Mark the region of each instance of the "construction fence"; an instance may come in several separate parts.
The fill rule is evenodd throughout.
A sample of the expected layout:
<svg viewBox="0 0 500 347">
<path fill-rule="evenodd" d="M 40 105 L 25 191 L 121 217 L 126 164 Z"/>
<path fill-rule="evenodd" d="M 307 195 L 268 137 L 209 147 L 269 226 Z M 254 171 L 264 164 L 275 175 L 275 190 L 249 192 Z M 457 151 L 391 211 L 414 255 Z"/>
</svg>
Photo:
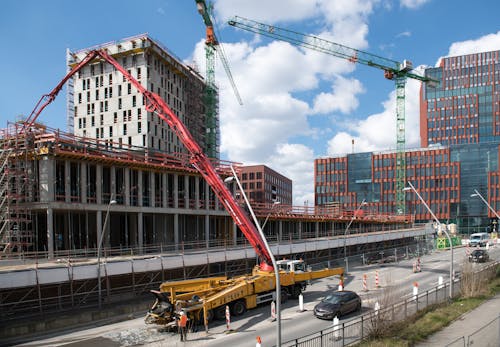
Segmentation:
<svg viewBox="0 0 500 347">
<path fill-rule="evenodd" d="M 397 303 L 385 306 L 381 303 L 377 310 L 374 309 L 367 313 L 346 322 L 339 323 L 321 331 L 288 341 L 282 344 L 283 347 L 340 347 L 353 345 L 368 337 L 376 335 L 386 329 L 393 324 L 399 322 L 408 318 L 431 305 L 443 303 L 450 299 L 450 283 L 444 283 L 421 293 L 418 293 Z M 459 338 L 447 346 L 470 346 L 473 344 L 477 346 L 485 346 L 489 345 L 487 341 L 500 341 L 499 317 L 470 336 Z M 452 294 L 455 298 L 461 294 L 461 277 L 457 277 L 453 282 Z M 497 261 L 481 269 L 480 272 L 490 271 L 498 266 L 499 262 Z M 388 296 L 397 294 L 390 292 Z"/>
</svg>

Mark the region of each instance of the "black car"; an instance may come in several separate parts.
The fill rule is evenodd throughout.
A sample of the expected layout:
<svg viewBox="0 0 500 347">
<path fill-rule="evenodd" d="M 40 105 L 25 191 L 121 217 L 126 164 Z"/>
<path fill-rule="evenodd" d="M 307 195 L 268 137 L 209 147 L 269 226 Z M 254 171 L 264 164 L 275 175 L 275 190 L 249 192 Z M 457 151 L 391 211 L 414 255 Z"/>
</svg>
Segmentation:
<svg viewBox="0 0 500 347">
<path fill-rule="evenodd" d="M 475 249 L 469 256 L 469 262 L 485 262 L 489 261 L 489 255 L 487 251 L 483 249 Z"/>
<path fill-rule="evenodd" d="M 328 295 L 319 303 L 314 307 L 314 315 L 319 318 L 331 320 L 336 316 L 338 319 L 341 316 L 361 309 L 362 303 L 361 299 L 355 292 L 349 291 L 334 291 Z"/>
</svg>

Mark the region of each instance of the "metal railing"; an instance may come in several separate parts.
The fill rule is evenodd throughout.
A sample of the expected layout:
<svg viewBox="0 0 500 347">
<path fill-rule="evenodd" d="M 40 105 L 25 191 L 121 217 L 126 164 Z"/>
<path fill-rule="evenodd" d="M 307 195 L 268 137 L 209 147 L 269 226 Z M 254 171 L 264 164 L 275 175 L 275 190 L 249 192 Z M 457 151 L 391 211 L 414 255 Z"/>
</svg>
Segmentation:
<svg viewBox="0 0 500 347">
<path fill-rule="evenodd" d="M 412 316 L 419 311 L 431 305 L 439 304 L 449 300 L 449 283 L 444 283 L 428 290 L 420 294 L 407 298 L 403 301 L 380 308 L 378 311 L 372 310 L 369 312 L 353 319 L 314 333 L 288 341 L 282 344 L 282 347 L 339 347 L 348 346 L 367 338 L 376 331 L 389 326 L 394 323 L 399 322 Z M 467 344 L 462 346 L 479 345 L 488 345 L 477 341 L 484 341 L 480 339 L 487 335 L 484 331 L 489 330 L 498 329 L 497 318 L 467 338 Z M 454 289 L 453 294 L 455 297 L 460 294 L 460 284 L 461 278 L 457 277 L 454 281 Z M 493 267 L 499 266 L 500 262 L 497 261 L 481 269 L 477 272 L 488 271 Z M 465 337 L 461 337 L 449 345 L 454 347 L 461 346 L 460 341 L 465 342 Z M 495 333 L 491 333 L 493 337 Z"/>
</svg>

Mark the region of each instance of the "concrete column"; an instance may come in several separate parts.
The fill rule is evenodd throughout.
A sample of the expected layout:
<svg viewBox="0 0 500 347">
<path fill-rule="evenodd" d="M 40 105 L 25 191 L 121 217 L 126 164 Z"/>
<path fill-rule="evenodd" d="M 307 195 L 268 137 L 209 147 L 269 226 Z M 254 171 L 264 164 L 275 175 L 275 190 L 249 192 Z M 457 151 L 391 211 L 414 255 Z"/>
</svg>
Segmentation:
<svg viewBox="0 0 500 347">
<path fill-rule="evenodd" d="M 110 185 L 110 200 L 116 199 L 116 170 L 115 166 L 111 166 L 110 171 L 110 178 L 111 180 Z"/>
<path fill-rule="evenodd" d="M 236 224 L 233 223 L 232 225 L 233 241 L 233 245 L 237 246 L 237 228 Z"/>
<path fill-rule="evenodd" d="M 96 250 L 99 246 L 99 241 L 101 237 L 101 235 L 103 231 L 103 212 L 100 210 L 99 209 L 96 213 L 96 237 L 97 235 L 96 244 Z M 103 247 L 102 245 L 103 249 L 105 245 L 105 239 L 103 239 Z"/>
<path fill-rule="evenodd" d="M 80 182 L 80 186 L 81 202 L 84 204 L 86 204 L 88 200 L 87 199 L 87 163 L 83 162 L 80 162 L 80 174 L 81 178 Z"/>
<path fill-rule="evenodd" d="M 174 204 L 174 208 L 178 208 L 179 207 L 178 200 L 179 191 L 178 182 L 178 175 L 176 172 L 173 176 L 174 181 L 173 184 L 173 192 Z"/>
<path fill-rule="evenodd" d="M 165 208 L 168 206 L 168 197 L 167 193 L 168 181 L 168 177 L 166 173 L 162 173 L 162 184 L 161 188 L 162 196 L 162 207 Z"/>
<path fill-rule="evenodd" d="M 174 214 L 174 241 L 176 251 L 178 248 L 179 250 L 179 219 L 178 221 L 179 215 L 177 214 L 178 213 Z"/>
<path fill-rule="evenodd" d="M 204 186 L 205 192 L 205 209 L 208 210 L 210 209 L 210 187 L 208 183 L 206 182 Z"/>
<path fill-rule="evenodd" d="M 302 223 L 300 220 L 298 223 L 298 239 L 301 240 L 302 238 Z"/>
<path fill-rule="evenodd" d="M 39 186 L 40 202 L 51 202 L 55 200 L 55 164 L 55 160 L 48 157 L 44 157 L 39 164 Z"/>
<path fill-rule="evenodd" d="M 278 242 L 281 242 L 282 241 L 283 225 L 283 221 L 281 220 L 279 220 L 278 231 Z"/>
<path fill-rule="evenodd" d="M 319 222 L 315 222 L 315 238 L 318 238 L 319 236 Z"/>
<path fill-rule="evenodd" d="M 149 190 L 150 204 L 151 207 L 156 207 L 155 187 L 155 176 L 154 172 L 145 172 L 145 174 L 148 174 L 150 178 Z"/>
<path fill-rule="evenodd" d="M 185 208 L 189 208 L 190 204 L 189 199 L 189 192 L 190 188 L 189 183 L 189 177 L 188 175 L 184 175 L 184 188 L 185 186 L 184 193 L 184 199 L 185 205 L 184 203 Z"/>
<path fill-rule="evenodd" d="M 143 206 L 143 183 L 142 176 L 143 172 L 140 170 L 138 170 L 138 177 L 137 192 L 138 202 L 138 206 Z"/>
<path fill-rule="evenodd" d="M 125 168 L 124 171 L 124 182 L 125 186 L 124 197 L 124 205 L 126 206 L 130 206 L 131 187 L 130 184 L 130 170 L 129 168 Z"/>
<path fill-rule="evenodd" d="M 200 207 L 200 178 L 199 176 L 195 176 L 195 209 L 199 209 Z"/>
<path fill-rule="evenodd" d="M 210 234 L 210 224 L 209 215 L 207 214 L 205 214 L 205 233 L 206 247 L 209 248 Z"/>
<path fill-rule="evenodd" d="M 156 189 L 156 184 L 155 176 L 154 172 L 147 172 L 149 175 L 149 198 L 151 202 L 149 206 L 154 207 L 156 207 L 156 193 L 155 195 Z"/>
<path fill-rule="evenodd" d="M 64 164 L 65 166 L 65 202 L 69 203 L 70 201 L 71 203 L 71 187 L 70 162 L 66 160 Z"/>
<path fill-rule="evenodd" d="M 96 165 L 96 203 L 98 204 L 102 204 L 102 184 L 103 186 L 102 177 L 102 165 Z"/>
<path fill-rule="evenodd" d="M 53 209 L 48 207 L 47 212 L 47 246 L 48 258 L 53 260 L 54 256 L 54 236 Z"/>
<path fill-rule="evenodd" d="M 141 212 L 140 211 L 137 215 L 137 223 L 138 243 L 139 251 L 142 255 L 142 249 L 144 244 L 143 235 L 144 237 L 143 230 L 143 213 Z"/>
</svg>

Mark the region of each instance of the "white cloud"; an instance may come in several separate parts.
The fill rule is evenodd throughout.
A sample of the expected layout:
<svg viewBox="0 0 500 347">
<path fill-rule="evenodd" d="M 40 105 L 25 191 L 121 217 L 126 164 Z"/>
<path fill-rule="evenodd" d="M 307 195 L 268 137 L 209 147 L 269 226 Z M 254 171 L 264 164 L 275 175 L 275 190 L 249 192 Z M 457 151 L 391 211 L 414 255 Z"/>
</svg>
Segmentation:
<svg viewBox="0 0 500 347">
<path fill-rule="evenodd" d="M 162 7 L 158 7 L 160 8 L 157 8 L 157 13 L 159 13 L 161 15 L 165 15 L 165 11 Z"/>
<path fill-rule="evenodd" d="M 400 1 L 401 7 L 405 7 L 411 9 L 416 9 L 422 6 L 430 1 L 431 0 L 402 0 Z"/>
<path fill-rule="evenodd" d="M 313 113 L 324 114 L 339 111 L 346 114 L 354 110 L 360 105 L 356 95 L 365 91 L 360 81 L 355 79 L 349 79 L 342 77 L 338 77 L 333 84 L 331 93 L 326 93 L 322 92 L 315 97 L 314 102 Z"/>
<path fill-rule="evenodd" d="M 411 32 L 409 31 L 404 31 L 402 32 L 397 34 L 396 37 L 396 38 L 405 37 L 409 37 L 411 36 Z"/>
<path fill-rule="evenodd" d="M 382 105 L 384 110 L 380 113 L 370 115 L 365 119 L 351 123 L 351 127 L 345 131 L 335 134 L 328 142 L 328 155 L 341 155 L 352 152 L 352 140 L 354 140 L 354 152 L 378 151 L 392 149 L 396 149 L 396 102 L 395 91 L 393 91 Z M 420 146 L 419 119 L 419 98 L 420 82 L 408 78 L 405 90 L 405 118 L 406 148 L 415 148 Z M 416 71 L 418 73 L 423 67 L 419 67 Z"/>
<path fill-rule="evenodd" d="M 302 205 L 306 200 L 310 205 L 314 204 L 314 195 L 313 191 L 314 181 L 314 155 L 311 149 L 301 144 L 281 144 L 276 147 L 276 151 L 269 159 L 269 166 L 275 170 L 277 168 L 281 168 L 281 173 L 293 180 L 293 185 L 294 205 Z"/>
<path fill-rule="evenodd" d="M 223 158 L 246 164 L 266 164 L 293 180 L 294 204 L 302 204 L 306 200 L 313 204 L 314 151 L 304 145 L 295 143 L 294 139 L 303 136 L 313 137 L 316 130 L 310 128 L 307 118 L 317 112 L 326 114 L 332 111 L 350 112 L 358 106 L 357 94 L 364 91 L 359 81 L 344 76 L 355 70 L 355 65 L 341 59 L 314 51 L 298 48 L 284 42 L 274 41 L 264 44 L 257 40 L 234 43 L 223 43 L 233 76 L 244 104 L 240 107 L 234 96 L 222 66 L 216 66 L 216 80 L 219 86 L 220 98 L 221 153 Z M 279 26 L 290 27 L 291 22 L 308 20 L 316 23 L 315 28 L 320 28 L 318 32 L 310 33 L 332 41 L 363 49 L 368 47 L 366 39 L 368 31 L 367 19 L 378 0 L 343 0 L 334 2 L 327 0 L 296 0 L 288 1 L 284 10 L 282 1 L 272 0 L 258 0 L 250 2 L 241 0 L 217 0 L 215 7 L 219 23 L 223 23 L 229 18 L 236 15 L 271 24 L 288 22 Z M 205 60 L 204 41 L 199 41 L 192 55 L 201 72 L 205 72 Z M 303 99 L 304 94 L 310 100 L 320 93 L 320 87 L 326 82 L 332 86 L 331 92 L 318 95 L 313 106 Z"/>
</svg>

